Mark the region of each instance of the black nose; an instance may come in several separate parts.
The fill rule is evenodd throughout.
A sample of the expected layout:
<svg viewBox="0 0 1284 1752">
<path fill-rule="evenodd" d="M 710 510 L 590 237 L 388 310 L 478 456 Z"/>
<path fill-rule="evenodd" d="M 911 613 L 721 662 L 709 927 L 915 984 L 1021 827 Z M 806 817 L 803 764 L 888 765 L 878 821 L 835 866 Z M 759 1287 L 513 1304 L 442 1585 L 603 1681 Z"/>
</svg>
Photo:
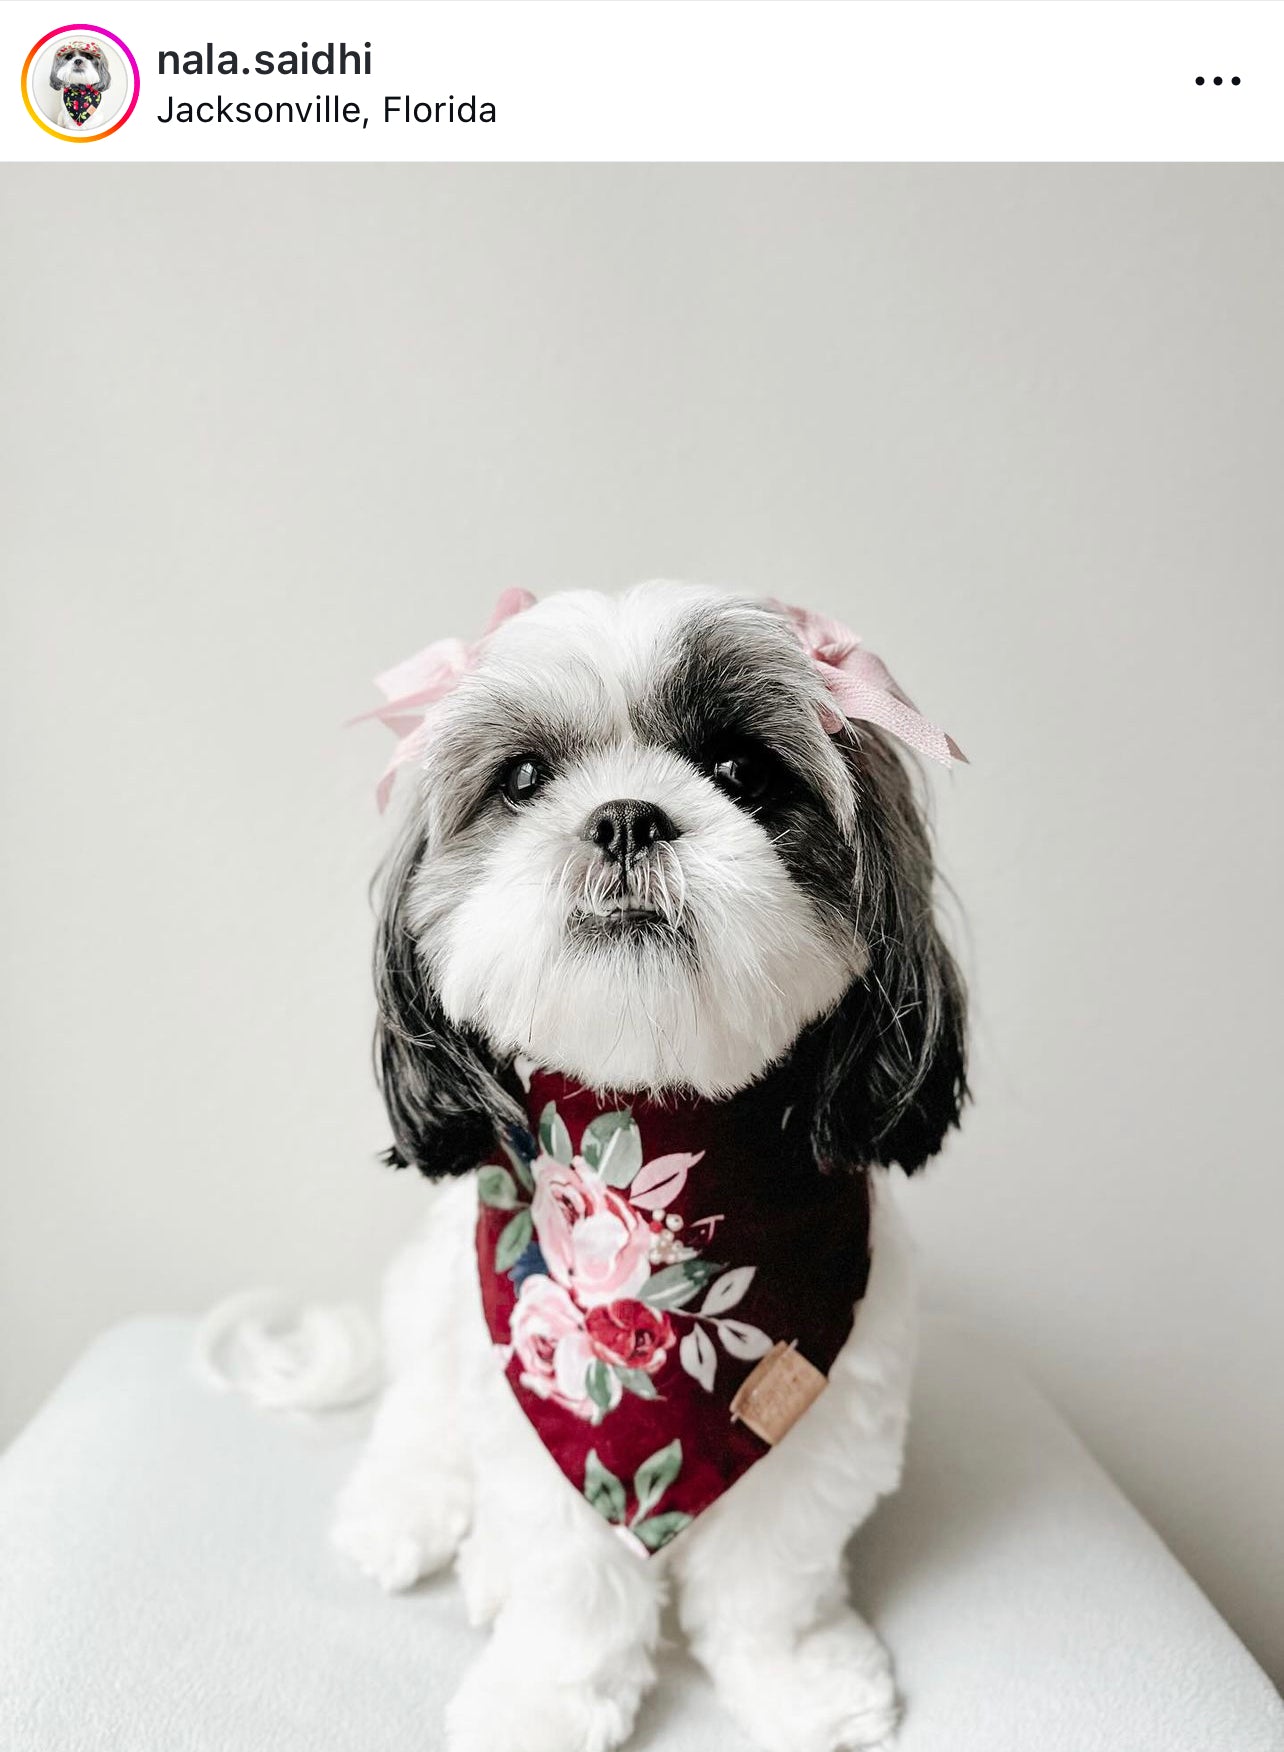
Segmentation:
<svg viewBox="0 0 1284 1752">
<path fill-rule="evenodd" d="M 599 806 L 589 817 L 584 830 L 584 837 L 598 846 L 605 861 L 626 865 L 656 842 L 678 838 L 678 830 L 668 816 L 656 805 L 632 799 L 610 801 Z"/>
</svg>

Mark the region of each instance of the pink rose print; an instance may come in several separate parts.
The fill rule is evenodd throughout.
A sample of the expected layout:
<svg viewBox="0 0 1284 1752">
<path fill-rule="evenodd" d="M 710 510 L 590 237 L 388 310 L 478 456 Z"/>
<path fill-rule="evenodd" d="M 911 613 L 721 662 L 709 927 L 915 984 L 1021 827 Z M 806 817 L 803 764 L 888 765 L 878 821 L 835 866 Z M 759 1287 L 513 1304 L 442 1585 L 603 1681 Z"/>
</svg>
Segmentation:
<svg viewBox="0 0 1284 1752">
<path fill-rule="evenodd" d="M 510 1340 L 521 1367 L 521 1384 L 541 1398 L 551 1400 L 587 1419 L 599 1414 L 600 1409 L 589 1396 L 586 1379 L 595 1354 L 582 1314 L 566 1290 L 547 1276 L 535 1275 L 523 1281 L 510 1322 Z M 613 1374 L 605 1387 L 611 1406 L 618 1403 L 622 1390 Z"/>
<path fill-rule="evenodd" d="M 667 1315 L 636 1300 L 621 1300 L 591 1310 L 586 1317 L 586 1327 L 596 1355 L 604 1361 L 626 1368 L 643 1370 L 650 1375 L 656 1374 L 666 1360 L 668 1349 L 675 1341 L 674 1329 Z"/>
<path fill-rule="evenodd" d="M 713 1263 L 702 1254 L 722 1217 L 690 1219 L 675 1207 L 703 1153 L 673 1152 L 645 1161 L 640 1128 L 627 1108 L 597 1115 L 583 1129 L 578 1154 L 555 1102 L 548 1102 L 538 1120 L 538 1136 L 517 1130 L 504 1142 L 507 1163 L 486 1163 L 477 1176 L 481 1206 L 505 1215 L 491 1235 L 493 1273 L 506 1275 L 516 1296 L 508 1326 L 506 1368 L 516 1360 L 519 1384 L 532 1394 L 594 1424 L 633 1398 L 653 1402 L 664 1398 L 656 1381 L 670 1360 L 712 1394 L 719 1367 L 719 1347 L 737 1361 L 755 1361 L 772 1348 L 769 1334 L 729 1315 L 749 1290 L 757 1268 Z M 657 1538 L 673 1517 L 665 1515 L 651 1531 Z"/>
<path fill-rule="evenodd" d="M 550 1274 L 585 1310 L 635 1297 L 650 1275 L 651 1230 L 624 1196 L 578 1163 L 567 1166 L 544 1154 L 534 1162 L 535 1189 L 531 1207 L 535 1233 Z"/>
</svg>

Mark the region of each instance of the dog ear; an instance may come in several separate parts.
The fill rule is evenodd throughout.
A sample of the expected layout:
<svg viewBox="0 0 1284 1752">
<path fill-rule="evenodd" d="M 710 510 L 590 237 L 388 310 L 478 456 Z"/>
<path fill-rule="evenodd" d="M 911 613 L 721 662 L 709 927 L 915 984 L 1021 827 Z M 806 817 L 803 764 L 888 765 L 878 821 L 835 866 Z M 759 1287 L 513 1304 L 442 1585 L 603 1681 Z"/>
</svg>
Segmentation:
<svg viewBox="0 0 1284 1752">
<path fill-rule="evenodd" d="M 421 960 L 409 921 L 410 892 L 427 843 L 422 830 L 412 828 L 391 858 L 383 878 L 375 951 L 375 981 L 378 1010 L 374 1046 L 376 1071 L 395 1139 L 385 1158 L 393 1167 L 413 1166 L 430 1179 L 458 1175 L 475 1169 L 495 1148 L 500 1127 L 523 1122 L 523 1116 L 499 1084 L 496 1067 L 480 1039 L 456 1027 L 445 1014 Z"/>
<path fill-rule="evenodd" d="M 111 84 L 111 77 L 106 57 L 101 53 L 95 56 L 95 65 L 98 76 L 98 89 L 100 94 L 105 92 Z"/>
<path fill-rule="evenodd" d="M 897 1164 L 911 1174 L 937 1153 L 968 1096 L 966 1065 L 966 997 L 960 973 L 937 927 L 933 907 L 934 872 L 928 835 L 907 769 L 887 738 L 863 724 L 858 734 L 847 730 L 843 751 L 853 777 L 857 803 L 856 852 L 851 901 L 853 927 L 868 949 L 868 968 L 821 1029 L 822 1056 L 814 1134 L 817 1159 L 825 1164 Z"/>
</svg>

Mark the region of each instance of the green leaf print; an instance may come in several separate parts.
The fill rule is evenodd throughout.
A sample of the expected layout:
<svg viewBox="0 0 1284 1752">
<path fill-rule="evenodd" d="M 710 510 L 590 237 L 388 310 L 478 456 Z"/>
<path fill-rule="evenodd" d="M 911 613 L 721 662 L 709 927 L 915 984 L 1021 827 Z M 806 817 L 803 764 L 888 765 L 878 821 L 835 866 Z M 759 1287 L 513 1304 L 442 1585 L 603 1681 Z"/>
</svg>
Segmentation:
<svg viewBox="0 0 1284 1752">
<path fill-rule="evenodd" d="M 492 1164 L 484 1167 L 479 1171 L 478 1182 L 479 1195 L 483 1204 L 501 1210 L 516 1208 L 520 1201 L 512 1177 L 504 1167 Z"/>
<path fill-rule="evenodd" d="M 543 1152 L 565 1166 L 572 1163 L 572 1149 L 568 1131 L 553 1102 L 549 1102 L 542 1111 L 539 1123 L 539 1137 Z"/>
<path fill-rule="evenodd" d="M 615 1372 L 625 1390 L 643 1399 L 654 1400 L 659 1398 L 658 1392 L 650 1375 L 640 1369 L 625 1368 L 617 1365 Z"/>
<path fill-rule="evenodd" d="M 680 1439 L 675 1438 L 670 1444 L 654 1453 L 639 1466 L 633 1481 L 633 1486 L 638 1505 L 637 1518 L 645 1517 L 677 1477 L 682 1466 L 682 1449 Z"/>
<path fill-rule="evenodd" d="M 601 1463 L 595 1449 L 590 1451 L 586 1460 L 584 1494 L 591 1507 L 610 1523 L 618 1524 L 624 1521 L 627 1494 L 621 1481 Z"/>
<path fill-rule="evenodd" d="M 585 1162 L 602 1176 L 607 1185 L 621 1190 L 628 1186 L 642 1164 L 642 1146 L 640 1132 L 630 1112 L 619 1110 L 598 1116 L 586 1127 L 582 1141 L 582 1152 Z"/>
<path fill-rule="evenodd" d="M 494 1266 L 497 1273 L 505 1272 L 514 1265 L 525 1249 L 531 1239 L 533 1227 L 530 1209 L 524 1208 L 517 1211 L 501 1232 L 496 1245 Z"/>
<path fill-rule="evenodd" d="M 599 1359 L 595 1359 L 589 1366 L 585 1378 L 586 1392 L 600 1413 L 610 1410 L 615 1397 L 611 1390 L 611 1376 L 607 1365 Z"/>
<path fill-rule="evenodd" d="M 693 1516 L 681 1511 L 669 1511 L 635 1523 L 631 1530 L 650 1551 L 654 1552 L 666 1544 L 691 1523 Z"/>
<path fill-rule="evenodd" d="M 679 1308 L 694 1300 L 704 1286 L 724 1269 L 722 1265 L 706 1261 L 700 1258 L 693 1258 L 655 1272 L 638 1293 L 640 1300 L 653 1307 L 664 1309 Z"/>
</svg>

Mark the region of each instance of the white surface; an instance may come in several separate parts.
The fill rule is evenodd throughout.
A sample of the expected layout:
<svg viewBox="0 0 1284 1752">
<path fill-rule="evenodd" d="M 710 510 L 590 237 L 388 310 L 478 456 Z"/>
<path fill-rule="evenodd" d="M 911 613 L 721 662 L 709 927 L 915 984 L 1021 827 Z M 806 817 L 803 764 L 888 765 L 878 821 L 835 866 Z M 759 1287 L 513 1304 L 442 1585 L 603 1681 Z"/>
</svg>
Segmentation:
<svg viewBox="0 0 1284 1752">
<path fill-rule="evenodd" d="M 354 1452 L 340 1428 L 301 1429 L 209 1392 L 192 1379 L 190 1324 L 147 1320 L 105 1334 L 0 1463 L 0 1744 L 30 1752 L 135 1752 L 142 1746 L 181 1752 L 395 1752 L 439 1746 L 442 1703 L 481 1636 L 466 1629 L 453 1582 L 445 1579 L 392 1599 L 341 1566 L 324 1539 L 333 1493 Z M 1282 1752 L 1284 1711 L 1268 1682 L 1202 1596 L 1052 1410 L 969 1334 L 938 1322 L 928 1328 L 905 1490 L 881 1509 L 853 1548 L 854 1594 L 892 1647 L 909 1707 L 898 1752 Z M 672 1654 L 634 1742 L 639 1752 L 742 1752 L 697 1670 Z"/>
<path fill-rule="evenodd" d="M 1281 408 L 1284 180 L 1273 166 L 1218 169 L 114 169 L 73 185 L 50 170 L 9 169 L 4 178 L 0 345 L 13 418 L 0 434 L 7 574 L 0 630 L 1 814 L 0 1419 L 10 1432 L 93 1332 L 122 1313 L 207 1305 L 256 1282 L 322 1301 L 371 1292 L 379 1264 L 419 1212 L 418 1188 L 371 1166 L 387 1132 L 370 1080 L 367 881 L 385 837 L 370 802 L 386 739 L 339 724 L 376 698 L 368 676 L 440 633 L 477 631 L 502 585 L 616 584 L 667 571 L 786 594 L 848 618 L 973 759 L 936 790 L 944 863 L 966 904 L 977 1005 L 976 1107 L 942 1163 L 908 1198 L 932 1285 L 1021 1354 L 1247 1640 L 1284 1680 L 1284 1396 L 1278 1392 L 1284 1178 L 1277 1170 L 1280 907 L 1266 898 L 1280 860 Z M 55 238 L 74 213 L 74 263 Z M 93 396 L 63 394 L 73 366 Z"/>
</svg>

